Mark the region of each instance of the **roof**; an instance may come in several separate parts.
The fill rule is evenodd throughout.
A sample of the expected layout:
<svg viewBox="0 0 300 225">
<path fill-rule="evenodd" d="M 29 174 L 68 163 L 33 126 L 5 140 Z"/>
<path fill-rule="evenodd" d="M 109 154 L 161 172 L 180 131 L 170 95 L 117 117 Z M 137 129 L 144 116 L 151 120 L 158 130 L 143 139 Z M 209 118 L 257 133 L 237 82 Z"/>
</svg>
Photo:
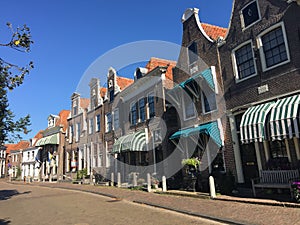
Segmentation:
<svg viewBox="0 0 300 225">
<path fill-rule="evenodd" d="M 8 154 L 12 151 L 17 150 L 22 150 L 28 148 L 30 146 L 30 142 L 25 140 L 21 140 L 19 143 L 15 144 L 5 144 L 6 149 L 6 153 Z"/>
<path fill-rule="evenodd" d="M 86 98 L 80 98 L 80 107 L 84 109 L 87 108 L 88 108 L 88 107 L 90 103 L 90 99 Z"/>
<path fill-rule="evenodd" d="M 223 39 L 226 35 L 227 29 L 222 27 L 217 26 L 205 23 L 201 23 L 201 25 L 207 35 L 214 40 L 217 40 L 218 37 L 223 37 Z"/>
<path fill-rule="evenodd" d="M 175 61 L 163 59 L 159 58 L 151 57 L 149 61 L 145 67 L 148 69 L 148 73 L 149 72 L 159 66 L 167 66 L 166 77 L 167 79 L 172 80 L 173 80 L 173 73 L 172 69 L 175 67 L 177 62 Z"/>
<path fill-rule="evenodd" d="M 117 83 L 121 90 L 121 91 L 123 90 L 133 83 L 134 81 L 135 80 L 123 77 L 117 76 L 116 79 Z"/>
<path fill-rule="evenodd" d="M 56 123 L 56 126 L 62 126 L 64 131 L 66 131 L 68 125 L 67 118 L 69 117 L 70 111 L 71 110 L 61 110 L 59 114 L 59 118 Z"/>
<path fill-rule="evenodd" d="M 103 99 L 105 97 L 107 90 L 108 89 L 104 87 L 100 87 L 100 95 Z"/>
</svg>

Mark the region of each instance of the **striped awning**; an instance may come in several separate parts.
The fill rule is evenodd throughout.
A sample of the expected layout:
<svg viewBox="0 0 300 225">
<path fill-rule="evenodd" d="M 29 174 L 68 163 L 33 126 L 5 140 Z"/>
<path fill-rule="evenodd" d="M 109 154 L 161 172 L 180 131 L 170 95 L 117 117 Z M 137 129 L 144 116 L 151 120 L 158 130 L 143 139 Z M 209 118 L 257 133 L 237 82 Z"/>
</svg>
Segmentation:
<svg viewBox="0 0 300 225">
<path fill-rule="evenodd" d="M 188 128 L 186 129 L 180 130 L 176 132 L 169 138 L 170 140 L 177 139 L 181 137 L 189 137 L 189 136 L 201 133 L 207 134 L 210 138 L 212 138 L 215 143 L 220 147 L 223 146 L 223 142 L 221 136 L 219 126 L 217 121 L 213 121 L 205 124 L 201 124 L 195 127 Z"/>
<path fill-rule="evenodd" d="M 36 142 L 35 146 L 38 146 L 36 147 L 50 144 L 59 144 L 59 134 L 57 133 L 46 137 L 44 137 L 40 139 Z"/>
<path fill-rule="evenodd" d="M 270 122 L 271 136 L 272 140 L 279 140 L 296 137 L 300 138 L 299 137 L 300 118 L 299 113 L 300 95 L 293 95 L 295 96 L 288 97 L 277 101 L 271 112 Z"/>
<path fill-rule="evenodd" d="M 266 119 L 267 115 L 270 111 L 274 105 L 274 102 L 267 102 L 269 103 L 262 104 L 248 108 L 247 110 L 243 115 L 241 121 L 240 127 L 241 141 L 243 144 L 248 143 L 260 141 L 259 142 L 266 140 Z"/>
<path fill-rule="evenodd" d="M 115 141 L 112 152 L 114 153 L 118 153 L 128 151 L 145 151 L 147 150 L 146 145 L 146 134 L 144 131 L 140 131 L 131 134 L 120 137 L 119 139 Z"/>
</svg>

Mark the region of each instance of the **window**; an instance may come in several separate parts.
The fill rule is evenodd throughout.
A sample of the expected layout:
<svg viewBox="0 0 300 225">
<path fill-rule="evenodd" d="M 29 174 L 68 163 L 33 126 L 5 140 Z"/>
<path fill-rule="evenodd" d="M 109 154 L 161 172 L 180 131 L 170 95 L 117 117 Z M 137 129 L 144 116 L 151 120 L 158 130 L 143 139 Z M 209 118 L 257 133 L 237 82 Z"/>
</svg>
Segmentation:
<svg viewBox="0 0 300 225">
<path fill-rule="evenodd" d="M 30 158 L 30 152 L 28 150 L 27 155 L 27 160 L 31 159 Z M 15 161 L 17 161 L 16 159 Z"/>
<path fill-rule="evenodd" d="M 110 94 L 110 101 L 111 103 L 114 99 L 114 90 L 111 90 L 109 94 Z"/>
<path fill-rule="evenodd" d="M 283 23 L 282 23 L 275 25 L 275 27 L 276 28 L 272 27 L 260 35 L 259 40 L 262 47 L 260 50 L 262 60 L 263 70 L 268 70 L 280 65 L 284 64 L 288 62 L 289 62 L 289 55 L 286 36 L 284 31 L 284 27 Z"/>
<path fill-rule="evenodd" d="M 135 103 L 131 105 L 131 124 L 134 125 L 137 123 L 137 104 Z"/>
<path fill-rule="evenodd" d="M 140 122 L 144 122 L 146 117 L 146 113 L 145 102 L 145 98 L 143 98 L 139 100 L 139 120 Z"/>
<path fill-rule="evenodd" d="M 32 151 L 32 157 L 30 158 L 34 159 L 34 151 Z"/>
<path fill-rule="evenodd" d="M 256 68 L 253 51 L 252 48 L 252 44 L 251 42 L 247 42 L 247 43 L 240 46 L 233 51 L 233 57 L 234 69 L 235 75 L 237 80 L 241 80 L 256 75 Z"/>
<path fill-rule="evenodd" d="M 154 98 L 154 94 L 152 93 L 148 95 L 148 100 L 149 114 L 149 118 L 153 118 L 155 115 L 155 111 Z"/>
<path fill-rule="evenodd" d="M 190 65 L 197 61 L 198 57 L 197 52 L 197 46 L 196 42 L 194 42 L 190 45 L 189 45 L 188 49 L 189 65 Z"/>
<path fill-rule="evenodd" d="M 110 132 L 112 129 L 112 117 L 111 113 L 107 113 L 106 116 L 106 132 Z"/>
<path fill-rule="evenodd" d="M 202 95 L 202 108 L 204 113 L 207 113 L 213 111 L 217 109 L 216 102 L 216 97 L 214 92 L 206 93 L 202 92 L 201 97 Z"/>
<path fill-rule="evenodd" d="M 79 141 L 80 133 L 80 123 L 77 123 L 76 126 L 76 132 L 75 141 L 78 142 Z"/>
<path fill-rule="evenodd" d="M 96 132 L 99 132 L 101 129 L 101 117 L 99 113 L 97 116 L 96 114 Z"/>
<path fill-rule="evenodd" d="M 252 25 L 258 21 L 260 20 L 260 13 L 257 1 L 253 1 L 244 7 L 241 11 L 242 28 L 246 28 Z"/>
<path fill-rule="evenodd" d="M 114 115 L 113 119 L 114 119 L 113 123 L 114 127 L 114 130 L 117 130 L 119 127 L 119 110 L 117 109 L 114 110 Z"/>
<path fill-rule="evenodd" d="M 162 142 L 161 131 L 159 128 L 158 130 L 154 130 L 153 133 L 154 143 L 161 143 Z"/>
<path fill-rule="evenodd" d="M 89 121 L 89 134 L 93 134 L 94 128 L 94 122 L 93 118 L 90 118 Z"/>
<path fill-rule="evenodd" d="M 73 139 L 73 125 L 70 125 L 69 128 L 69 143 L 72 143 Z"/>
<path fill-rule="evenodd" d="M 184 113 L 184 118 L 186 119 L 190 119 L 195 117 L 195 105 L 193 99 L 193 97 L 188 96 L 190 95 L 185 94 L 183 97 Z"/>
</svg>

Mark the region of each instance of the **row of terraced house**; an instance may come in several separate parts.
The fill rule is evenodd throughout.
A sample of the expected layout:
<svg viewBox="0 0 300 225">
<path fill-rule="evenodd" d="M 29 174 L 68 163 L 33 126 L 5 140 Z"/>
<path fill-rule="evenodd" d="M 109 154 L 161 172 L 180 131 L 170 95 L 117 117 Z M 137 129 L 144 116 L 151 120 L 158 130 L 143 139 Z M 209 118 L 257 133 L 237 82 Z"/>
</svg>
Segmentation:
<svg viewBox="0 0 300 225">
<path fill-rule="evenodd" d="M 229 27 L 223 28 L 201 22 L 196 8 L 187 9 L 182 16 L 183 31 L 181 51 L 177 62 L 152 57 L 144 68 L 137 68 L 132 79 L 119 76 L 114 68 L 109 68 L 106 81 L 107 87 L 101 87 L 99 78 L 92 78 L 89 84 L 90 98 L 82 98 L 78 92 L 71 95 L 71 109 L 61 111 L 59 115 L 49 115 L 48 120 L 48 127 L 39 133 L 22 152 L 24 159 L 21 163 L 23 176 L 35 175 L 37 179 L 54 179 L 61 180 L 75 177 L 76 172 L 85 168 L 88 174 L 100 174 L 107 179 L 120 173 L 123 183 L 130 183 L 134 173 L 142 181 L 148 172 L 158 177 L 166 176 L 170 186 L 179 187 L 183 179 L 181 159 L 196 157 L 200 158 L 201 181 L 196 188 L 206 188 L 208 175 L 232 174 L 236 183 L 247 184 L 263 170 L 299 170 L 300 154 L 299 140 L 300 118 L 299 110 L 300 96 L 300 27 L 300 10 L 299 1 L 253 0 L 234 1 Z M 12 159 L 15 151 L 10 151 L 9 155 Z"/>
</svg>

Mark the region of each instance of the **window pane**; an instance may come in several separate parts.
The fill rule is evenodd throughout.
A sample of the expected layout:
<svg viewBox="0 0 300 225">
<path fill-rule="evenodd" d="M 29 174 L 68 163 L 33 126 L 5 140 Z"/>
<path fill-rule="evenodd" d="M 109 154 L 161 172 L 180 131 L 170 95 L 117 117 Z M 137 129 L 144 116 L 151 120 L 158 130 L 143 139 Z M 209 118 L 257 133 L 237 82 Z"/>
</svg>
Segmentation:
<svg viewBox="0 0 300 225">
<path fill-rule="evenodd" d="M 244 22 L 245 27 L 249 26 L 250 25 L 256 21 L 259 20 L 259 16 L 257 2 L 255 1 L 252 3 L 242 10 L 242 11 Z"/>
<path fill-rule="evenodd" d="M 196 62 L 198 57 L 197 52 L 197 45 L 194 41 L 188 48 L 189 64 L 191 64 L 195 62 L 195 60 Z"/>
<path fill-rule="evenodd" d="M 235 51 L 235 56 L 237 64 L 238 78 L 240 79 L 253 75 L 255 72 L 254 64 L 254 60 L 252 50 L 251 43 L 248 44 Z"/>
<path fill-rule="evenodd" d="M 282 27 L 279 27 L 262 36 L 262 41 L 265 58 L 267 68 L 275 65 L 285 61 L 289 58 L 287 58 L 287 53 L 285 43 L 283 37 Z"/>
<path fill-rule="evenodd" d="M 154 101 L 154 97 L 152 94 L 148 96 L 148 100 L 149 112 L 149 117 L 152 118 L 155 116 L 155 112 Z"/>
</svg>

